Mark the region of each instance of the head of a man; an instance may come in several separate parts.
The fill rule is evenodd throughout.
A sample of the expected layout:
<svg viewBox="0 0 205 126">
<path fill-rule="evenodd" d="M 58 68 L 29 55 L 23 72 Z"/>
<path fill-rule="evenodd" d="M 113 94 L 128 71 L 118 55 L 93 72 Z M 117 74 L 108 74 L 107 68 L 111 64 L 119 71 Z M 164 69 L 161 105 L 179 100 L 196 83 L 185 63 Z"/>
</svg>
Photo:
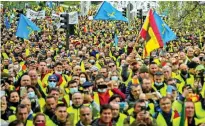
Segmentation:
<svg viewBox="0 0 205 126">
<path fill-rule="evenodd" d="M 81 106 L 83 103 L 83 99 L 84 101 L 82 94 L 79 92 L 75 93 L 72 95 L 72 101 L 74 106 L 77 107 Z"/>
<path fill-rule="evenodd" d="M 56 98 L 55 100 L 54 96 L 47 96 L 46 99 L 46 109 L 49 111 L 54 113 L 55 109 L 56 109 L 57 103 Z"/>
<path fill-rule="evenodd" d="M 21 78 L 20 85 L 23 86 L 31 85 L 31 77 L 28 75 L 23 75 Z"/>
<path fill-rule="evenodd" d="M 157 71 L 156 73 L 155 71 L 154 78 L 154 82 L 156 86 L 158 86 L 162 85 L 164 80 L 164 76 L 162 72 L 161 71 Z"/>
<path fill-rule="evenodd" d="M 158 68 L 159 69 L 157 64 L 154 62 L 152 62 L 149 67 L 149 70 L 150 74 L 154 75 L 157 70 L 158 72 Z"/>
<path fill-rule="evenodd" d="M 66 122 L 66 121 L 68 114 L 66 110 L 67 110 L 67 108 L 65 104 L 58 104 L 56 107 L 55 114 L 57 118 L 58 121 L 62 122 Z"/>
<path fill-rule="evenodd" d="M 148 93 L 152 88 L 152 83 L 150 78 L 144 78 L 142 81 L 142 86 L 141 84 L 142 88 L 142 89 L 144 93 Z"/>
<path fill-rule="evenodd" d="M 172 105 L 171 101 L 172 100 L 167 97 L 162 97 L 159 102 L 161 110 L 166 113 L 169 113 L 171 110 Z"/>
<path fill-rule="evenodd" d="M 92 121 L 92 113 L 91 108 L 87 107 L 88 106 L 83 106 L 82 108 L 81 106 L 80 113 L 80 121 L 81 121 L 83 125 L 90 125 Z"/>
<path fill-rule="evenodd" d="M 100 74 L 99 73 L 96 77 L 95 81 L 96 85 L 97 88 L 99 93 L 105 93 L 107 90 L 107 84 L 105 82 L 104 76 Z"/>
<path fill-rule="evenodd" d="M 109 124 L 111 122 L 112 118 L 112 107 L 108 104 L 109 105 L 106 104 L 104 105 L 102 105 L 100 111 L 100 120 L 105 124 Z"/>
<path fill-rule="evenodd" d="M 60 92 L 58 88 L 52 88 L 50 89 L 48 94 L 54 97 L 56 101 L 58 101 L 60 94 Z"/>
<path fill-rule="evenodd" d="M 55 65 L 54 69 L 56 74 L 57 74 L 61 75 L 63 70 L 62 64 L 63 66 L 63 64 L 59 62 L 58 61 Z"/>
<path fill-rule="evenodd" d="M 47 68 L 48 70 L 47 66 L 46 61 L 43 61 L 43 60 L 39 62 L 38 69 L 39 73 L 44 74 L 46 74 Z"/>
<path fill-rule="evenodd" d="M 29 111 L 26 105 L 21 104 L 17 107 L 16 111 L 16 115 L 17 119 L 23 121 L 25 123 L 27 119 L 29 112 Z"/>
<path fill-rule="evenodd" d="M 187 117 L 190 118 L 194 117 L 195 110 L 194 105 L 195 104 L 191 101 L 186 101 L 185 104 L 185 109 Z"/>
<path fill-rule="evenodd" d="M 25 97 L 22 101 L 21 99 L 21 104 L 25 105 L 28 109 L 29 113 L 31 110 L 31 103 L 30 99 L 26 98 Z"/>
<path fill-rule="evenodd" d="M 120 105 L 117 103 L 115 103 L 111 102 L 110 104 L 112 107 L 112 112 L 113 118 L 117 118 L 119 116 L 120 110 Z"/>
<path fill-rule="evenodd" d="M 78 93 L 78 85 L 77 81 L 73 80 L 72 80 L 68 82 L 69 93 L 72 94 L 76 93 L 77 91 Z"/>
<path fill-rule="evenodd" d="M 32 85 L 36 85 L 38 82 L 38 75 L 36 70 L 31 70 L 28 72 L 28 76 L 29 75 L 31 79 L 31 83 Z"/>
<path fill-rule="evenodd" d="M 144 101 L 140 100 L 136 102 L 134 106 L 134 113 L 136 113 L 136 114 L 142 110 L 144 109 L 142 108 L 146 108 L 146 103 Z"/>
<path fill-rule="evenodd" d="M 140 94 L 142 93 L 142 90 L 140 85 L 135 85 L 131 86 L 131 94 L 133 95 L 135 99 L 138 99 Z"/>
</svg>

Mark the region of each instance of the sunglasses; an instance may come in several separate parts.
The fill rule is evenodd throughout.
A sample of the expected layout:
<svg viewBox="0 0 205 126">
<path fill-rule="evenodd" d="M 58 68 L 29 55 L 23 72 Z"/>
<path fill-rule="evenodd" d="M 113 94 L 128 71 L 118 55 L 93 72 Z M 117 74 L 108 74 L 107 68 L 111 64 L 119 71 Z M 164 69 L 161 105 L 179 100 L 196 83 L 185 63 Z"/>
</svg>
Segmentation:
<svg viewBox="0 0 205 126">
<path fill-rule="evenodd" d="M 54 80 L 49 80 L 49 82 L 57 82 Z"/>
</svg>

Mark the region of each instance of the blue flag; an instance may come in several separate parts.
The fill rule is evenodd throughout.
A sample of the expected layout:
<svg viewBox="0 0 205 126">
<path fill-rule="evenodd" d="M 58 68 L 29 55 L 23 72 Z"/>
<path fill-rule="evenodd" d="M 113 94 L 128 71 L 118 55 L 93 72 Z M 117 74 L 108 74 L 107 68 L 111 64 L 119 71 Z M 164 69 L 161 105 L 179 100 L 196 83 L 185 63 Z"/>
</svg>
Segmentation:
<svg viewBox="0 0 205 126">
<path fill-rule="evenodd" d="M 114 42 L 114 43 L 117 48 L 118 44 L 118 37 L 115 33 Z"/>
<path fill-rule="evenodd" d="M 46 4 L 49 8 L 53 8 L 53 4 L 52 1 L 47 1 Z"/>
<path fill-rule="evenodd" d="M 40 28 L 37 27 L 36 24 L 35 24 L 22 14 L 21 13 L 20 18 L 18 24 L 17 30 L 16 32 L 16 36 L 20 37 L 21 38 L 28 39 L 30 34 L 34 31 L 40 31 Z"/>
<path fill-rule="evenodd" d="M 170 28 L 161 18 L 154 10 L 154 17 L 158 28 L 164 44 L 166 45 L 167 42 L 171 41 L 176 39 L 176 35 Z"/>
<path fill-rule="evenodd" d="M 94 18 L 94 20 L 116 20 L 128 22 L 128 19 L 123 16 L 122 13 L 115 8 L 109 3 L 105 1 L 104 1 L 98 11 Z"/>
<path fill-rule="evenodd" d="M 4 21 L 6 28 L 6 29 L 10 29 L 11 26 L 9 20 L 8 22 L 8 17 L 5 18 L 5 23 Z"/>
</svg>

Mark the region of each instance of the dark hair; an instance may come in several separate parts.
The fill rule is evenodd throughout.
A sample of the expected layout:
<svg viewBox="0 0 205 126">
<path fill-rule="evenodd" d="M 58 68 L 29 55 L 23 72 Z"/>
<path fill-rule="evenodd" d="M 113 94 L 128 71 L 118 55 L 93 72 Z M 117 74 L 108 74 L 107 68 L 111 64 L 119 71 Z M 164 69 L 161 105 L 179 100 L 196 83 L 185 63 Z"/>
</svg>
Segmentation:
<svg viewBox="0 0 205 126">
<path fill-rule="evenodd" d="M 57 65 L 61 65 L 62 67 L 62 63 L 61 62 L 57 62 L 54 67 L 59 66 Z"/>
<path fill-rule="evenodd" d="M 71 80 L 67 83 L 67 87 L 71 84 L 77 83 L 78 82 L 74 80 Z"/>
<path fill-rule="evenodd" d="M 167 96 L 163 96 L 163 97 L 159 99 L 159 104 L 161 100 L 169 99 L 170 101 L 172 100 L 168 97 Z"/>
<path fill-rule="evenodd" d="M 79 78 L 81 74 L 84 74 L 87 81 L 89 81 L 88 75 L 84 72 L 82 72 L 79 74 Z"/>
<path fill-rule="evenodd" d="M 11 94 L 15 92 L 19 95 L 18 91 L 14 90 L 10 91 L 8 95 L 8 99 L 10 99 Z"/>
<path fill-rule="evenodd" d="M 44 117 L 46 121 L 46 117 L 44 113 L 39 112 L 34 116 L 33 121 L 33 125 L 38 116 L 44 116 Z"/>
<path fill-rule="evenodd" d="M 53 88 L 49 89 L 49 93 L 48 91 L 49 95 L 52 91 L 55 91 L 60 92 L 59 88 Z"/>
<path fill-rule="evenodd" d="M 20 109 L 22 109 L 26 108 L 27 110 L 28 111 L 29 111 L 26 105 L 22 104 L 19 104 L 16 109 L 16 115 L 18 113 Z"/>
<path fill-rule="evenodd" d="M 59 103 L 58 105 L 57 103 L 56 109 L 59 107 L 68 107 L 63 103 Z"/>
<path fill-rule="evenodd" d="M 118 98 L 120 98 L 120 101 L 122 101 L 122 98 L 117 94 L 115 94 L 111 96 L 108 102 L 109 103 L 115 99 Z"/>
<path fill-rule="evenodd" d="M 31 85 L 27 85 L 29 86 L 26 86 L 27 90 L 30 88 L 32 88 L 37 96 L 38 98 L 42 98 L 42 96 L 40 92 L 38 91 L 40 90 L 35 89 L 37 88 Z"/>
<path fill-rule="evenodd" d="M 108 104 L 103 104 L 105 105 L 102 105 L 100 110 L 100 114 L 102 114 L 103 111 L 108 109 L 112 110 L 112 106 Z"/>
<path fill-rule="evenodd" d="M 8 126 L 16 126 L 21 124 L 25 125 L 24 124 L 22 121 L 18 120 L 15 120 L 11 122 L 10 122 Z"/>
<path fill-rule="evenodd" d="M 50 95 L 48 95 L 45 100 L 52 98 L 55 99 L 54 96 Z"/>
<path fill-rule="evenodd" d="M 95 83 L 96 84 L 97 84 L 96 81 L 102 78 L 105 79 L 103 75 L 102 74 L 98 74 L 97 76 L 96 74 Z"/>
</svg>

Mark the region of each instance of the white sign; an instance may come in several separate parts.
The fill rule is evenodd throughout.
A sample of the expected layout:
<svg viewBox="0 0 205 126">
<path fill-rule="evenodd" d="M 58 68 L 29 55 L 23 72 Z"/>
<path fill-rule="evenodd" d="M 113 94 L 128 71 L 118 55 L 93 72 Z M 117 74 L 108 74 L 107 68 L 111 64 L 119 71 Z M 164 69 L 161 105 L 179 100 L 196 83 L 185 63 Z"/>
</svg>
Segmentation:
<svg viewBox="0 0 205 126">
<path fill-rule="evenodd" d="M 69 24 L 78 24 L 78 13 L 76 12 L 70 12 L 69 15 Z"/>
<path fill-rule="evenodd" d="M 88 18 L 89 20 L 93 20 L 93 16 L 89 16 Z"/>
<path fill-rule="evenodd" d="M 0 4 L 0 8 L 2 9 L 3 8 L 3 4 Z"/>
<path fill-rule="evenodd" d="M 83 16 L 87 15 L 89 10 L 91 6 L 91 1 L 81 1 L 80 8 L 81 6 L 81 15 Z"/>
<path fill-rule="evenodd" d="M 27 9 L 26 17 L 30 18 L 31 19 L 38 19 L 45 18 L 45 10 L 39 11 L 37 12 L 30 9 Z"/>
</svg>

